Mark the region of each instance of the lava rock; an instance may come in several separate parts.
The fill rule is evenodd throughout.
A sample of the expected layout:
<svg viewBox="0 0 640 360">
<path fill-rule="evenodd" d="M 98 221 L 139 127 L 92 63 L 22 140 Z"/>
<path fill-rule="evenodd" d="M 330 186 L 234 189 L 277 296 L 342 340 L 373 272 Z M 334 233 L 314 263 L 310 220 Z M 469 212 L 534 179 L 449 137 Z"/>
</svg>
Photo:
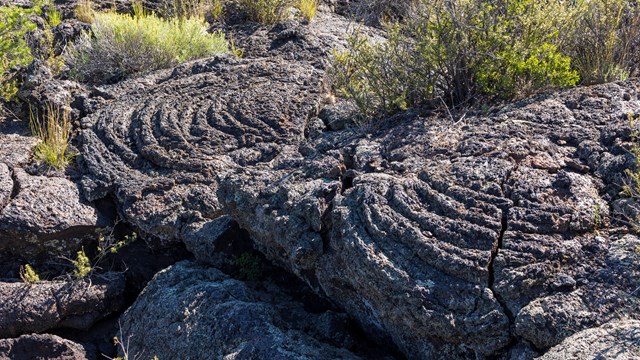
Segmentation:
<svg viewBox="0 0 640 360">
<path fill-rule="evenodd" d="M 91 351 L 87 351 L 84 346 L 62 338 L 58 336 L 47 334 L 31 334 L 29 335 L 23 335 L 14 339 L 0 339 L 0 360 L 17 360 L 40 359 L 63 360 L 92 360 L 96 357 L 91 355 Z"/>
<path fill-rule="evenodd" d="M 32 176 L 20 168 L 13 168 L 13 188 L 17 189 L 8 203 L 0 212 L 0 250 L 28 258 L 49 258 L 57 256 L 64 256 L 69 257 L 79 250 L 84 240 L 96 238 L 95 230 L 107 225 L 99 215 L 94 205 L 84 200 L 77 185 L 69 179 L 58 177 Z"/>
<path fill-rule="evenodd" d="M 346 350 L 318 341 L 305 332 L 305 328 L 315 329 L 316 333 L 327 327 L 333 332 L 339 330 L 340 318 L 328 313 L 320 315 L 304 312 L 302 305 L 274 293 L 257 291 L 237 280 L 231 279 L 215 268 L 207 268 L 184 260 L 158 273 L 135 302 L 120 319 L 122 337 L 128 340 L 128 354 L 152 354 L 162 358 L 183 358 L 198 359 L 223 358 L 298 359 L 302 358 L 317 359 L 354 359 L 359 357 Z"/>
<path fill-rule="evenodd" d="M 88 173 L 82 180 L 84 194 L 92 201 L 112 194 L 124 219 L 141 232 L 153 248 L 194 240 L 188 247 L 216 263 L 216 219 L 227 215 L 248 231 L 256 246 L 269 260 L 294 274 L 356 319 L 369 335 L 380 342 L 391 340 L 408 358 L 489 358 L 509 351 L 508 347 L 522 339 L 543 352 L 579 331 L 599 326 L 617 316 L 637 317 L 638 299 L 630 295 L 640 284 L 630 247 L 637 239 L 631 236 L 622 239 L 612 229 L 611 203 L 618 200 L 626 169 L 635 163 L 622 149 L 631 147 L 625 114 L 640 112 L 636 80 L 574 89 L 525 99 L 487 115 L 471 114 L 457 122 L 442 114 L 425 115 L 409 112 L 381 120 L 376 126 L 316 131 L 312 120 L 326 103 L 325 63 L 331 47 L 344 42 L 346 26 L 332 14 L 319 16 L 308 28 L 295 21 L 271 27 L 253 26 L 235 39 L 246 49 L 246 59 L 218 58 L 200 60 L 103 88 L 114 98 L 84 120 L 81 141 Z M 161 338 L 144 349 L 169 341 Z M 158 316 L 158 325 L 169 321 Z M 632 229 L 622 224 L 622 233 Z"/>
<path fill-rule="evenodd" d="M 91 281 L 43 281 L 32 284 L 17 282 L 0 282 L 0 338 L 15 337 L 24 334 L 44 331 L 56 328 L 69 328 L 86 330 L 98 320 L 120 309 L 123 304 L 124 278 L 121 274 L 107 274 Z"/>
<path fill-rule="evenodd" d="M 304 146 L 316 148 L 301 155 L 282 151 L 268 164 L 257 164 L 228 174 L 218 185 L 218 199 L 226 212 L 251 234 L 258 249 L 274 262 L 296 274 L 318 292 L 327 296 L 357 319 L 372 336 L 389 336 L 408 357 L 428 359 L 446 355 L 453 359 L 496 356 L 519 336 L 543 351 L 576 332 L 600 325 L 618 316 L 637 317 L 638 299 L 630 295 L 640 284 L 631 274 L 638 274 L 637 255 L 630 250 L 637 239 L 631 235 L 617 240 L 618 235 L 607 231 L 611 222 L 609 200 L 619 198 L 621 166 L 632 167 L 632 159 L 619 158 L 617 144 L 629 144 L 629 134 L 609 130 L 627 126 L 623 115 L 640 111 L 640 102 L 623 94 L 636 91 L 636 81 L 570 90 L 513 104 L 490 116 L 470 116 L 461 123 L 409 113 L 366 135 L 356 129 L 330 133 Z M 584 144 L 598 144 L 600 156 L 585 158 L 579 149 Z M 586 166 L 576 173 L 576 163 Z"/>
<path fill-rule="evenodd" d="M 611 359 L 630 360 L 640 358 L 640 349 L 637 344 L 640 340 L 640 321 L 634 320 L 616 320 L 598 327 L 581 331 L 567 338 L 560 344 L 552 348 L 546 353 L 537 359 L 544 360 L 587 359 Z"/>
</svg>

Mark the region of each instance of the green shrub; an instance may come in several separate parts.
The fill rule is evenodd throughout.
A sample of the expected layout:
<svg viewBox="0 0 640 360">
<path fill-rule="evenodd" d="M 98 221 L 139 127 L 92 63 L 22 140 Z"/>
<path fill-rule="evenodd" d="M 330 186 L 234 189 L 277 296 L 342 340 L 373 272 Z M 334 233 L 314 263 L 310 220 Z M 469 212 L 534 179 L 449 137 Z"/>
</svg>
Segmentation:
<svg viewBox="0 0 640 360">
<path fill-rule="evenodd" d="M 467 103 L 486 97 L 512 98 L 546 86 L 574 86 L 579 80 L 577 72 L 571 68 L 571 59 L 560 52 L 558 37 L 568 10 L 562 2 L 540 2 L 533 0 L 521 0 L 497 3 L 490 1 L 462 0 L 435 0 L 421 3 L 420 11 L 405 22 L 387 25 L 388 39 L 377 44 L 357 35 L 350 39 L 348 50 L 334 53 L 333 72 L 334 84 L 338 94 L 353 99 L 365 115 L 394 112 L 409 107 L 445 102 L 451 105 Z"/>
<path fill-rule="evenodd" d="M 36 28 L 36 25 L 29 20 L 29 16 L 40 13 L 40 7 L 37 6 L 30 9 L 25 9 L 15 6 L 0 6 L 0 98 L 9 101 L 14 99 L 19 86 L 19 82 L 13 71 L 16 67 L 25 66 L 29 64 L 33 59 L 30 49 L 26 42 L 24 37 L 26 33 Z"/>
<path fill-rule="evenodd" d="M 229 40 L 229 50 L 230 54 L 239 59 L 243 57 L 244 55 L 245 50 L 244 48 L 240 48 L 236 46 L 233 36 L 231 36 Z"/>
<path fill-rule="evenodd" d="M 234 259 L 234 264 L 237 268 L 239 278 L 244 280 L 255 281 L 260 279 L 263 275 L 263 268 L 262 261 L 259 257 L 248 252 L 244 252 L 238 257 Z"/>
<path fill-rule="evenodd" d="M 361 0 L 356 2 L 352 2 L 351 5 L 354 15 L 359 19 L 363 20 L 367 23 L 376 25 L 389 20 L 398 20 L 411 18 L 417 12 L 423 0 L 398 0 L 394 1 L 384 0 Z"/>
<path fill-rule="evenodd" d="M 132 8 L 132 15 L 134 19 L 138 20 L 142 18 L 144 18 L 150 15 L 150 11 L 145 8 L 143 3 L 142 0 L 132 0 L 131 6 Z"/>
<path fill-rule="evenodd" d="M 222 0 L 212 0 L 211 6 L 210 7 L 210 11 L 213 18 L 216 21 L 220 20 L 223 14 L 224 10 L 224 8 Z"/>
<path fill-rule="evenodd" d="M 404 109 L 409 105 L 409 91 L 411 86 L 407 81 L 410 77 L 409 71 L 415 67 L 410 64 L 412 52 L 401 39 L 399 33 L 399 27 L 390 29 L 388 41 L 381 43 L 372 43 L 363 37 L 353 36 L 348 39 L 349 50 L 342 52 L 335 51 L 333 55 L 333 63 L 332 76 L 338 95 L 354 100 L 354 101 L 365 117 L 369 117 L 380 111 L 388 113 Z M 425 97 L 432 97 L 431 91 L 436 84 L 428 84 L 434 77 L 421 77 L 417 75 L 413 80 L 416 90 L 419 86 L 430 94 L 424 94 Z M 422 81 L 422 85 L 417 84 Z"/>
<path fill-rule="evenodd" d="M 205 18 L 209 12 L 215 17 L 217 11 L 221 12 L 217 15 L 220 16 L 222 12 L 222 0 L 165 0 L 161 8 L 160 13 L 163 17 L 168 18 L 174 17 L 181 18 Z"/>
<path fill-rule="evenodd" d="M 637 2 L 628 0 L 576 0 L 574 16 L 568 21 L 575 25 L 566 34 L 564 40 L 564 50 L 571 58 L 574 66 L 580 74 L 583 83 L 592 84 L 626 79 L 637 67 L 638 57 L 637 41 L 640 37 L 640 9 Z"/>
<path fill-rule="evenodd" d="M 94 22 L 94 16 L 93 5 L 91 0 L 79 0 L 76 5 L 74 12 L 75 12 L 75 17 L 80 21 L 90 24 Z"/>
<path fill-rule="evenodd" d="M 58 11 L 53 2 L 52 0 L 48 5 L 47 14 L 47 22 L 48 26 L 53 27 L 54 27 L 60 24 L 62 20 L 62 16 L 60 12 Z"/>
<path fill-rule="evenodd" d="M 135 17 L 109 12 L 95 14 L 92 28 L 93 36 L 86 34 L 78 41 L 67 55 L 67 61 L 74 72 L 73 76 L 80 80 L 98 82 L 113 82 L 136 73 L 170 67 L 182 62 L 207 56 L 228 52 L 228 44 L 223 34 L 218 32 L 212 34 L 207 32 L 207 26 L 204 20 L 197 18 L 168 19 L 164 20 L 153 14 Z"/>
<path fill-rule="evenodd" d="M 317 11 L 318 4 L 318 0 L 298 0 L 296 6 L 301 12 L 303 18 L 309 22 L 314 18 Z"/>
<path fill-rule="evenodd" d="M 241 7 L 246 13 L 249 19 L 253 21 L 265 24 L 274 24 L 280 22 L 286 18 L 287 12 L 291 5 L 291 0 L 238 0 Z"/>
</svg>

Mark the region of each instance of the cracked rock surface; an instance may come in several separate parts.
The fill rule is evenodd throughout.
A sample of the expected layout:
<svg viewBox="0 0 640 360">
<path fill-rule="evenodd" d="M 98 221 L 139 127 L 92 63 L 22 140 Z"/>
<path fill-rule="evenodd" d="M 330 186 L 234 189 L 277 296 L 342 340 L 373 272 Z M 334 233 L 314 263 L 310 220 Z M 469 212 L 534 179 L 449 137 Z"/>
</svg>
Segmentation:
<svg viewBox="0 0 640 360">
<path fill-rule="evenodd" d="M 625 227 L 611 227 L 614 210 L 628 207 L 620 195 L 625 170 L 635 164 L 629 150 L 630 133 L 626 114 L 640 112 L 636 81 L 580 88 L 515 103 L 490 112 L 469 114 L 455 123 L 446 116 L 409 113 L 384 120 L 376 126 L 347 128 L 331 123 L 329 132 L 319 115 L 325 104 L 324 59 L 329 50 L 321 39 L 340 36 L 342 23 L 331 15 L 314 21 L 308 29 L 290 25 L 276 26 L 259 39 L 243 38 L 249 57 L 241 60 L 226 58 L 200 60 L 104 89 L 113 99 L 83 122 L 82 145 L 88 173 L 83 179 L 83 191 L 91 201 L 113 194 L 124 219 L 146 235 L 150 245 L 160 247 L 185 241 L 192 249 L 199 249 L 197 239 L 220 231 L 220 217 L 229 216 L 248 231 L 260 251 L 356 318 L 370 335 L 382 342 L 390 340 L 409 358 L 484 358 L 502 354 L 521 343 L 527 354 L 542 353 L 580 331 L 595 328 L 618 317 L 638 318 L 638 298 L 630 294 L 639 286 L 637 240 Z"/>
<path fill-rule="evenodd" d="M 44 255 L 49 256 L 56 254 L 68 256 L 80 247 L 83 239 L 94 236 L 94 230 L 101 224 L 95 207 L 83 200 L 77 185 L 70 180 L 62 177 L 34 176 L 19 168 L 15 168 L 12 172 L 14 196 L 7 203 L 0 212 L 0 251 L 8 252 L 22 256 L 33 258 Z"/>
<path fill-rule="evenodd" d="M 634 82 L 579 89 L 515 104 L 491 115 L 469 117 L 459 124 L 447 124 L 440 118 L 409 115 L 379 131 L 360 135 L 357 131 L 330 133 L 301 145 L 297 153 L 283 152 L 270 163 L 239 170 L 220 183 L 218 194 L 225 211 L 247 229 L 267 256 L 293 272 L 346 309 L 367 328 L 389 336 L 409 357 L 432 358 L 447 354 L 460 358 L 494 355 L 513 341 L 524 338 L 542 352 L 576 332 L 599 325 L 617 316 L 637 317 L 638 298 L 631 295 L 638 284 L 639 256 L 633 251 L 637 238 L 606 231 L 611 219 L 610 204 L 618 200 L 623 169 L 633 164 L 624 142 L 629 141 L 626 115 L 640 107 Z"/>
</svg>

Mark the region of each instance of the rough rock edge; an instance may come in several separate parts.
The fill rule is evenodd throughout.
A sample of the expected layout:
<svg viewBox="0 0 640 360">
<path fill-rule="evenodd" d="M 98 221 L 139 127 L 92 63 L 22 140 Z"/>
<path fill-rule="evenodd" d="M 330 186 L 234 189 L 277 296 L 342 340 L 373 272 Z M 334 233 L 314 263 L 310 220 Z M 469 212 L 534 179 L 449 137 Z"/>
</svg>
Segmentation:
<svg viewBox="0 0 640 360">
<path fill-rule="evenodd" d="M 303 358 L 326 359 L 354 359 L 359 358 L 350 352 L 318 341 L 301 331 L 301 322 L 306 324 L 324 321 L 333 322 L 319 315 L 301 312 L 301 305 L 291 301 L 283 303 L 281 296 L 266 289 L 262 292 L 253 289 L 241 282 L 230 278 L 215 268 L 206 268 L 184 260 L 158 273 L 131 307 L 120 317 L 121 331 L 128 342 L 129 354 L 152 354 L 162 358 L 173 358 L 178 357 L 203 359 L 213 356 L 219 358 L 261 358 L 296 359 Z M 327 337 L 335 337 L 337 328 L 329 325 Z M 312 331 L 321 332 L 321 327 L 310 326 Z"/>
<path fill-rule="evenodd" d="M 62 338 L 55 335 L 45 334 L 32 334 L 28 335 L 23 335 L 17 338 L 11 339 L 0 339 L 0 360 L 42 359 L 71 360 L 94 360 L 95 358 L 90 350 L 88 351 L 84 346 Z"/>
<path fill-rule="evenodd" d="M 64 327 L 85 330 L 89 328 L 98 320 L 120 309 L 123 304 L 123 296 L 125 282 L 123 274 L 108 273 L 91 281 L 44 281 L 33 284 L 28 284 L 17 282 L 0 282 L 0 338 L 7 338 L 35 332 L 41 332 L 51 329 Z"/>
</svg>

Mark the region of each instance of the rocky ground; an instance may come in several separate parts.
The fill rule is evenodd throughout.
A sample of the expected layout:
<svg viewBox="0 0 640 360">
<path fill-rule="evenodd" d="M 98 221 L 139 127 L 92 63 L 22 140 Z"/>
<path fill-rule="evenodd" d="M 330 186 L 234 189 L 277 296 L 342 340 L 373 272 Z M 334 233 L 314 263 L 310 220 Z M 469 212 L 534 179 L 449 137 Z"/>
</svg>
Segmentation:
<svg viewBox="0 0 640 360">
<path fill-rule="evenodd" d="M 47 170 L 31 159 L 35 142 L 19 112 L 4 111 L 0 130 L 0 359 L 94 359 L 127 354 L 130 358 L 259 359 L 536 359 L 640 358 L 640 241 L 627 221 L 637 207 L 621 193 L 627 169 L 635 167 L 628 115 L 640 113 L 639 80 L 548 93 L 507 105 L 450 117 L 446 112 L 411 111 L 370 124 L 355 124 L 353 107 L 331 95 L 326 62 L 333 48 L 342 46 L 353 24 L 328 2 L 310 24 L 292 21 L 270 27 L 238 21 L 223 26 L 246 51 L 242 60 L 227 56 L 199 60 L 111 85 L 89 86 L 54 77 L 42 62 L 31 65 L 20 97 L 33 103 L 70 103 L 77 133 L 73 143 L 79 154 L 66 172 Z M 135 232 L 139 240 L 108 256 L 89 279 L 75 281 L 70 275 L 70 261 L 81 248 L 92 254 L 104 231 L 117 240 Z M 21 283 L 18 269 L 26 263 L 45 270 L 37 284 Z M 74 36 L 83 25 L 68 19 L 58 26 L 61 40 Z M 371 37 L 378 37 L 378 29 L 360 28 Z"/>
</svg>

